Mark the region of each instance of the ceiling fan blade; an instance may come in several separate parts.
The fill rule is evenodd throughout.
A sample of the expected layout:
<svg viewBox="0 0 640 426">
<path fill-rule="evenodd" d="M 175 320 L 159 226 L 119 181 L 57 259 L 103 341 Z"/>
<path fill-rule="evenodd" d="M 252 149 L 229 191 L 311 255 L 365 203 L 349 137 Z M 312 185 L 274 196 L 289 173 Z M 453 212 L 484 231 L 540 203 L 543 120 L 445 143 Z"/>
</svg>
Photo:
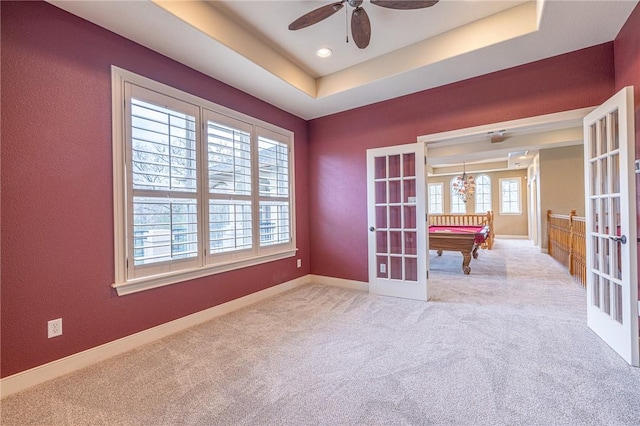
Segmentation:
<svg viewBox="0 0 640 426">
<path fill-rule="evenodd" d="M 436 4 L 440 0 L 370 0 L 371 3 L 377 6 L 383 7 L 391 9 L 402 10 L 407 10 L 420 9 L 430 7 Z"/>
<path fill-rule="evenodd" d="M 351 20 L 351 30 L 353 39 L 358 48 L 363 49 L 369 45 L 371 34 L 371 27 L 369 18 L 365 10 L 358 6 L 353 12 Z"/>
<path fill-rule="evenodd" d="M 309 26 L 319 22 L 329 17 L 337 12 L 343 8 L 343 3 L 347 0 L 343 0 L 343 1 L 323 6 L 305 14 L 294 21 L 288 26 L 289 30 L 298 30 Z"/>
</svg>

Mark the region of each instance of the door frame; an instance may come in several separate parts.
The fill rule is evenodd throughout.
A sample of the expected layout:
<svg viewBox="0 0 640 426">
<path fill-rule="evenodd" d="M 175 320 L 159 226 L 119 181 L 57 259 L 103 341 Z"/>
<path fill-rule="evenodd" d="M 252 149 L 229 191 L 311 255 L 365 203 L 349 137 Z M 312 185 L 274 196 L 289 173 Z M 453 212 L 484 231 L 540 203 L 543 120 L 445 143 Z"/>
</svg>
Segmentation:
<svg viewBox="0 0 640 426">
<path fill-rule="evenodd" d="M 454 158 L 460 163 L 504 155 L 511 151 L 516 151 L 525 149 L 534 150 L 564 146 L 568 146 L 563 138 L 560 142 L 549 137 L 539 141 L 536 135 L 544 133 L 557 131 L 559 136 L 563 136 L 563 131 L 570 129 L 579 129 L 579 139 L 574 140 L 574 145 L 582 145 L 582 122 L 584 117 L 594 110 L 597 106 L 583 108 L 507 121 L 493 123 L 436 133 L 418 136 L 417 141 L 426 145 L 429 153 L 427 157 L 427 174 L 430 170 L 430 166 L 441 159 L 449 159 Z M 520 142 L 515 144 L 507 138 L 505 143 L 491 143 L 487 133 L 508 128 L 510 132 L 516 132 L 522 137 Z M 535 220 L 537 227 L 537 236 L 542 252 L 547 252 L 546 247 L 542 247 L 542 235 L 544 231 L 542 227 L 546 219 L 540 210 L 539 200 L 536 200 L 537 210 Z M 536 181 L 537 192 L 539 192 L 539 182 Z M 533 235 L 529 234 L 529 240 Z"/>
<path fill-rule="evenodd" d="M 426 144 L 430 152 L 427 162 L 427 173 L 433 161 L 448 155 L 438 155 L 439 147 L 451 147 L 450 151 L 455 152 L 459 161 L 477 159 L 478 152 L 482 152 L 487 158 L 495 156 L 501 149 L 491 146 L 489 151 L 481 151 L 477 150 L 487 138 L 487 134 L 494 131 L 504 129 L 522 129 L 531 134 L 547 131 L 551 129 L 559 129 L 573 127 L 582 127 L 584 118 L 599 106 L 570 110 L 562 112 L 488 124 L 449 131 L 418 136 L 417 141 Z M 538 224 L 538 239 L 542 242 L 542 230 L 543 218 L 542 213 L 538 211 L 536 220 Z M 466 154 L 460 145 L 473 143 L 476 150 Z M 555 145 L 542 144 L 539 149 L 550 148 Z M 523 146 L 510 146 L 508 150 L 518 150 Z M 638 311 L 640 311 L 640 300 L 636 302 Z M 579 143 L 584 147 L 584 140 L 582 136 Z M 541 247 L 541 252 L 548 252 L 545 248 Z M 632 240 L 630 244 L 636 244 Z"/>
</svg>

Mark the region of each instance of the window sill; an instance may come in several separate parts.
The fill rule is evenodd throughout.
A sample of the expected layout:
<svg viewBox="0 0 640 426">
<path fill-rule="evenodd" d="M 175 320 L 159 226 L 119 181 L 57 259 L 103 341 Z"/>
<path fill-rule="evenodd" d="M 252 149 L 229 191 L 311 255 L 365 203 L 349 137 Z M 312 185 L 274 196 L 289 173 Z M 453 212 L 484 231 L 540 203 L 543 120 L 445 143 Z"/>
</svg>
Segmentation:
<svg viewBox="0 0 640 426">
<path fill-rule="evenodd" d="M 245 260 L 214 265 L 146 277 L 134 279 L 119 283 L 115 283 L 111 285 L 117 292 L 118 296 L 122 296 L 164 286 L 225 272 L 292 257 L 296 255 L 297 249 L 293 249 L 264 256 Z"/>
</svg>

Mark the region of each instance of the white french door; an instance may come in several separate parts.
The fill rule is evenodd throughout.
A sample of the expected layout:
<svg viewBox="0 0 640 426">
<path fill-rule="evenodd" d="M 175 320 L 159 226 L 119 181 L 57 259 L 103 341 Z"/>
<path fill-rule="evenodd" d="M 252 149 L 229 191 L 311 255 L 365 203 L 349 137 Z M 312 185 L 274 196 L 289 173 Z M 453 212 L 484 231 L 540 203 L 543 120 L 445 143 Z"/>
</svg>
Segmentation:
<svg viewBox="0 0 640 426">
<path fill-rule="evenodd" d="M 630 364 L 639 366 L 638 306 L 637 257 L 636 194 L 634 168 L 634 127 L 633 90 L 628 86 L 584 118 L 585 177 L 587 242 L 587 305 L 588 326 Z"/>
<path fill-rule="evenodd" d="M 369 277 L 369 293 L 422 300 L 427 300 L 427 274 L 428 262 L 426 216 L 425 148 L 423 142 L 405 145 L 367 150 L 367 186 L 369 237 L 368 242 Z"/>
</svg>

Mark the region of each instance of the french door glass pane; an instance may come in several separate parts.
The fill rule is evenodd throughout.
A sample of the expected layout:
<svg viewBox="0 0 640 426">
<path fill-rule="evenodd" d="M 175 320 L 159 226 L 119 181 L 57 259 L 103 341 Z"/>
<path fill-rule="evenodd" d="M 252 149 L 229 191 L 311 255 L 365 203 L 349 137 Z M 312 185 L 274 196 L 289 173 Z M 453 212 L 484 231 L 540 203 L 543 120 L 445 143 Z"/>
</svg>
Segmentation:
<svg viewBox="0 0 640 426">
<path fill-rule="evenodd" d="M 413 178 L 408 180 L 405 179 L 403 182 L 403 187 L 404 191 L 403 200 L 404 203 L 416 203 L 416 180 Z"/>
<path fill-rule="evenodd" d="M 610 114 L 610 118 L 611 122 L 612 131 L 611 150 L 618 150 L 620 147 L 619 121 L 619 114 L 617 110 Z"/>
<path fill-rule="evenodd" d="M 400 155 L 393 155 L 388 157 L 389 164 L 388 173 L 388 177 L 391 178 L 399 178 L 400 176 L 400 169 L 401 171 L 400 162 Z"/>
<path fill-rule="evenodd" d="M 403 176 L 406 177 L 415 177 L 415 155 L 416 154 L 413 153 L 409 154 L 404 154 L 403 157 Z"/>
<path fill-rule="evenodd" d="M 403 266 L 402 268 L 403 261 L 403 257 L 394 256 L 390 258 L 390 278 L 392 279 L 399 280 L 403 279 Z"/>
<path fill-rule="evenodd" d="M 402 231 L 389 231 L 390 253 L 395 254 L 402 254 L 402 250 L 403 246 L 402 241 Z"/>
<path fill-rule="evenodd" d="M 599 121 L 600 125 L 600 132 L 598 136 L 599 141 L 598 148 L 598 156 L 608 153 L 607 144 L 607 122 L 605 117 Z"/>
<path fill-rule="evenodd" d="M 600 166 L 600 189 L 599 194 L 609 194 L 609 182 L 608 161 L 608 157 L 604 157 L 599 160 Z"/>
<path fill-rule="evenodd" d="M 386 157 L 375 157 L 375 169 L 374 176 L 375 174 L 375 179 L 385 179 L 387 176 L 387 174 Z"/>
<path fill-rule="evenodd" d="M 595 196 L 596 195 L 599 194 L 599 180 L 598 165 L 597 161 L 591 161 L 589 164 L 590 180 L 590 184 L 591 190 Z"/>
<path fill-rule="evenodd" d="M 379 254 L 388 254 L 389 252 L 388 246 L 387 231 L 377 231 L 376 234 L 376 253 Z"/>
<path fill-rule="evenodd" d="M 613 293 L 613 310 L 612 317 L 616 322 L 622 323 L 623 313 L 622 287 L 621 285 L 616 283 L 612 283 Z"/>
<path fill-rule="evenodd" d="M 609 279 L 605 277 L 601 277 L 602 287 L 602 294 L 603 298 L 602 303 L 602 311 L 608 315 L 610 315 L 611 311 L 611 287 Z"/>
<path fill-rule="evenodd" d="M 600 307 L 601 303 L 600 299 L 601 295 L 600 277 L 597 273 L 592 273 L 593 286 L 592 289 L 592 305 L 597 306 L 595 307 Z"/>
<path fill-rule="evenodd" d="M 376 256 L 377 262 L 377 277 L 380 278 L 387 278 L 389 277 L 388 272 L 388 263 L 387 261 L 388 257 L 386 256 Z"/>
<path fill-rule="evenodd" d="M 401 229 L 402 227 L 401 206 L 390 206 L 389 209 L 389 228 L 392 229 Z"/>
<path fill-rule="evenodd" d="M 404 232 L 404 253 L 408 255 L 417 255 L 417 237 L 416 232 L 410 231 L 412 232 Z"/>
<path fill-rule="evenodd" d="M 610 159 L 611 165 L 612 193 L 616 194 L 620 194 L 620 157 L 618 153 L 616 153 L 611 155 Z"/>
<path fill-rule="evenodd" d="M 597 129 L 596 124 L 592 124 L 589 128 L 589 132 L 590 136 L 589 144 L 590 158 L 596 156 L 597 156 Z M 596 186 L 592 186 L 593 189 Z"/>
<path fill-rule="evenodd" d="M 610 235 L 619 236 L 621 235 L 621 220 L 620 203 L 621 201 L 619 196 L 614 196 L 612 199 L 612 227 L 609 233 Z M 622 246 L 621 242 L 617 241 L 613 244 L 612 261 L 613 277 L 617 279 L 622 279 L 621 261 L 622 251 Z"/>
<path fill-rule="evenodd" d="M 387 194 L 386 181 L 378 181 L 380 182 L 375 182 L 375 203 L 378 204 L 383 204 L 387 202 Z"/>
<path fill-rule="evenodd" d="M 405 260 L 405 275 L 404 279 L 407 281 L 417 281 L 418 271 L 418 264 L 416 258 L 406 257 Z"/>
<path fill-rule="evenodd" d="M 376 218 L 375 227 L 378 229 L 387 228 L 387 207 L 385 206 L 376 206 L 375 209 L 375 214 Z"/>
<path fill-rule="evenodd" d="M 398 179 L 394 181 L 390 181 L 388 182 L 389 186 L 389 193 L 388 195 L 389 203 L 400 203 L 401 201 L 401 183 Z"/>
<path fill-rule="evenodd" d="M 404 223 L 405 221 L 404 228 L 407 229 L 415 229 L 417 225 L 416 216 L 416 207 L 414 206 L 405 206 L 403 207 L 404 213 Z"/>
</svg>

